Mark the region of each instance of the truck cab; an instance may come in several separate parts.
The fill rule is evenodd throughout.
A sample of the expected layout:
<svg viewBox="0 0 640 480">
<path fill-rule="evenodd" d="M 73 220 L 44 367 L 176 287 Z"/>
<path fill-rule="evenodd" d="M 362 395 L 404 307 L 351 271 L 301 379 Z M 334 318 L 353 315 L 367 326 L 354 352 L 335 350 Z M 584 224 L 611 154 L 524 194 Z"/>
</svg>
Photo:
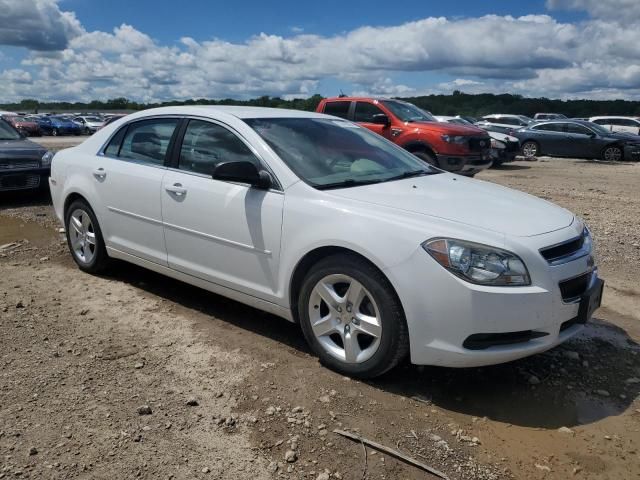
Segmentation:
<svg viewBox="0 0 640 480">
<path fill-rule="evenodd" d="M 492 160 L 490 151 L 491 141 L 486 131 L 474 126 L 459 125 L 438 122 L 430 113 L 407 102 L 393 99 L 358 97 L 335 97 L 322 100 L 315 111 L 353 121 L 375 132 L 402 147 L 430 164 L 451 172 L 471 177 L 492 165 Z"/>
</svg>

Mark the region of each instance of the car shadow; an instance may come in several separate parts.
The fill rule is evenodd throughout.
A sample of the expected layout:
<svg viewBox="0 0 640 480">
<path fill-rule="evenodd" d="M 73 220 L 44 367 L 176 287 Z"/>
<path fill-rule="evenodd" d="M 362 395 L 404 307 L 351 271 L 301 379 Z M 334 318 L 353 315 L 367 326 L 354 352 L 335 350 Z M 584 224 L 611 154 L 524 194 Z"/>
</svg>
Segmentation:
<svg viewBox="0 0 640 480">
<path fill-rule="evenodd" d="M 0 192 L 0 209 L 9 208 L 16 208 L 28 206 L 41 206 L 52 205 L 52 200 L 48 186 L 47 188 L 43 188 L 30 190 L 10 191 Z"/>
<path fill-rule="evenodd" d="M 640 369 L 640 347 L 624 330 L 600 316 L 588 324 L 579 335 L 553 350 L 524 359 L 495 366 L 461 369 L 415 366 L 407 362 L 381 377 L 366 382 L 369 386 L 395 395 L 413 399 L 454 412 L 476 417 L 486 417 L 494 421 L 527 427 L 546 428 L 572 427 L 592 423 L 607 417 L 619 415 L 628 409 L 640 393 L 640 384 L 634 379 Z M 301 355 L 313 354 L 304 339 L 299 326 L 278 317 L 133 265 L 119 262 L 109 277 L 171 301 L 185 308 L 199 312 L 224 325 L 231 325 L 289 347 Z M 220 339 L 230 348 L 247 347 L 235 343 L 240 338 L 236 335 L 229 340 Z M 256 342 L 245 335 L 242 342 Z"/>
<path fill-rule="evenodd" d="M 531 166 L 527 165 L 519 165 L 508 163 L 510 164 L 506 164 L 496 165 L 491 168 L 493 168 L 497 170 L 508 171 L 513 171 L 531 169 Z"/>
</svg>

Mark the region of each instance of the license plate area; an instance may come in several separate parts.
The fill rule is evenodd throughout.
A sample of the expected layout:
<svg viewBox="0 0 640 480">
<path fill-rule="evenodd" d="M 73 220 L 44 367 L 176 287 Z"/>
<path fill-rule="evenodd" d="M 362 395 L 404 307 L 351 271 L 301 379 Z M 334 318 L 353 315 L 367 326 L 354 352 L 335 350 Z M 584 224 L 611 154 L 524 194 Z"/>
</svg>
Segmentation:
<svg viewBox="0 0 640 480">
<path fill-rule="evenodd" d="M 596 279 L 595 283 L 581 296 L 577 319 L 577 323 L 581 323 L 583 324 L 590 320 L 594 313 L 601 305 L 604 285 L 604 281 L 601 279 Z"/>
</svg>

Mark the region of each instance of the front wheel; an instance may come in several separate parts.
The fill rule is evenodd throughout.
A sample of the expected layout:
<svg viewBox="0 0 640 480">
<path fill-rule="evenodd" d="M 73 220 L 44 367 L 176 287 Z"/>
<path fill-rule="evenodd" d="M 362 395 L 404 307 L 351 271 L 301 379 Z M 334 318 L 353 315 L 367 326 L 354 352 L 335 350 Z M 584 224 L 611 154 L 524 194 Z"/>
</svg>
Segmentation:
<svg viewBox="0 0 640 480">
<path fill-rule="evenodd" d="M 624 158 L 624 153 L 622 149 L 617 146 L 609 146 L 604 149 L 602 156 L 603 160 L 608 161 L 620 161 Z"/>
<path fill-rule="evenodd" d="M 58 136 L 59 134 L 59 132 L 57 128 L 52 129 L 52 133 L 51 131 L 52 136 Z"/>
<path fill-rule="evenodd" d="M 306 339 L 323 364 L 343 374 L 361 378 L 371 378 L 382 374 L 396 366 L 407 355 L 409 342 L 406 323 L 400 302 L 388 281 L 380 271 L 365 260 L 354 256 L 340 254 L 323 259 L 313 267 L 304 279 L 298 302 L 298 311 L 302 329 Z"/>
<path fill-rule="evenodd" d="M 74 260 L 80 269 L 89 273 L 99 273 L 105 270 L 109 264 L 110 259 L 107 254 L 101 231 L 96 217 L 90 206 L 84 200 L 76 200 L 68 207 L 65 217 L 65 223 L 67 240 L 68 246 Z"/>
<path fill-rule="evenodd" d="M 522 151 L 523 155 L 527 158 L 530 158 L 538 156 L 540 152 L 539 147 L 539 146 L 536 142 L 532 141 L 526 141 L 522 146 Z"/>
</svg>

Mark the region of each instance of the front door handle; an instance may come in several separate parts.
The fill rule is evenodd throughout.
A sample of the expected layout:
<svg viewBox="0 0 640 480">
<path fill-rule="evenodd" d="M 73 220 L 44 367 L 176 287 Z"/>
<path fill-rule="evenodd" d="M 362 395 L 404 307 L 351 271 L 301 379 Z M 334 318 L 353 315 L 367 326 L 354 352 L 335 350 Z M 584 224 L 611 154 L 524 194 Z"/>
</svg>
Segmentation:
<svg viewBox="0 0 640 480">
<path fill-rule="evenodd" d="M 186 194 L 187 193 L 187 189 L 183 187 L 180 183 L 174 183 L 173 185 L 165 187 L 165 189 L 167 192 L 175 194 L 177 196 L 182 196 Z"/>
<path fill-rule="evenodd" d="M 93 174 L 98 180 L 102 180 L 106 177 L 106 173 L 104 169 L 104 168 L 101 167 L 94 170 L 93 169 Z"/>
</svg>

